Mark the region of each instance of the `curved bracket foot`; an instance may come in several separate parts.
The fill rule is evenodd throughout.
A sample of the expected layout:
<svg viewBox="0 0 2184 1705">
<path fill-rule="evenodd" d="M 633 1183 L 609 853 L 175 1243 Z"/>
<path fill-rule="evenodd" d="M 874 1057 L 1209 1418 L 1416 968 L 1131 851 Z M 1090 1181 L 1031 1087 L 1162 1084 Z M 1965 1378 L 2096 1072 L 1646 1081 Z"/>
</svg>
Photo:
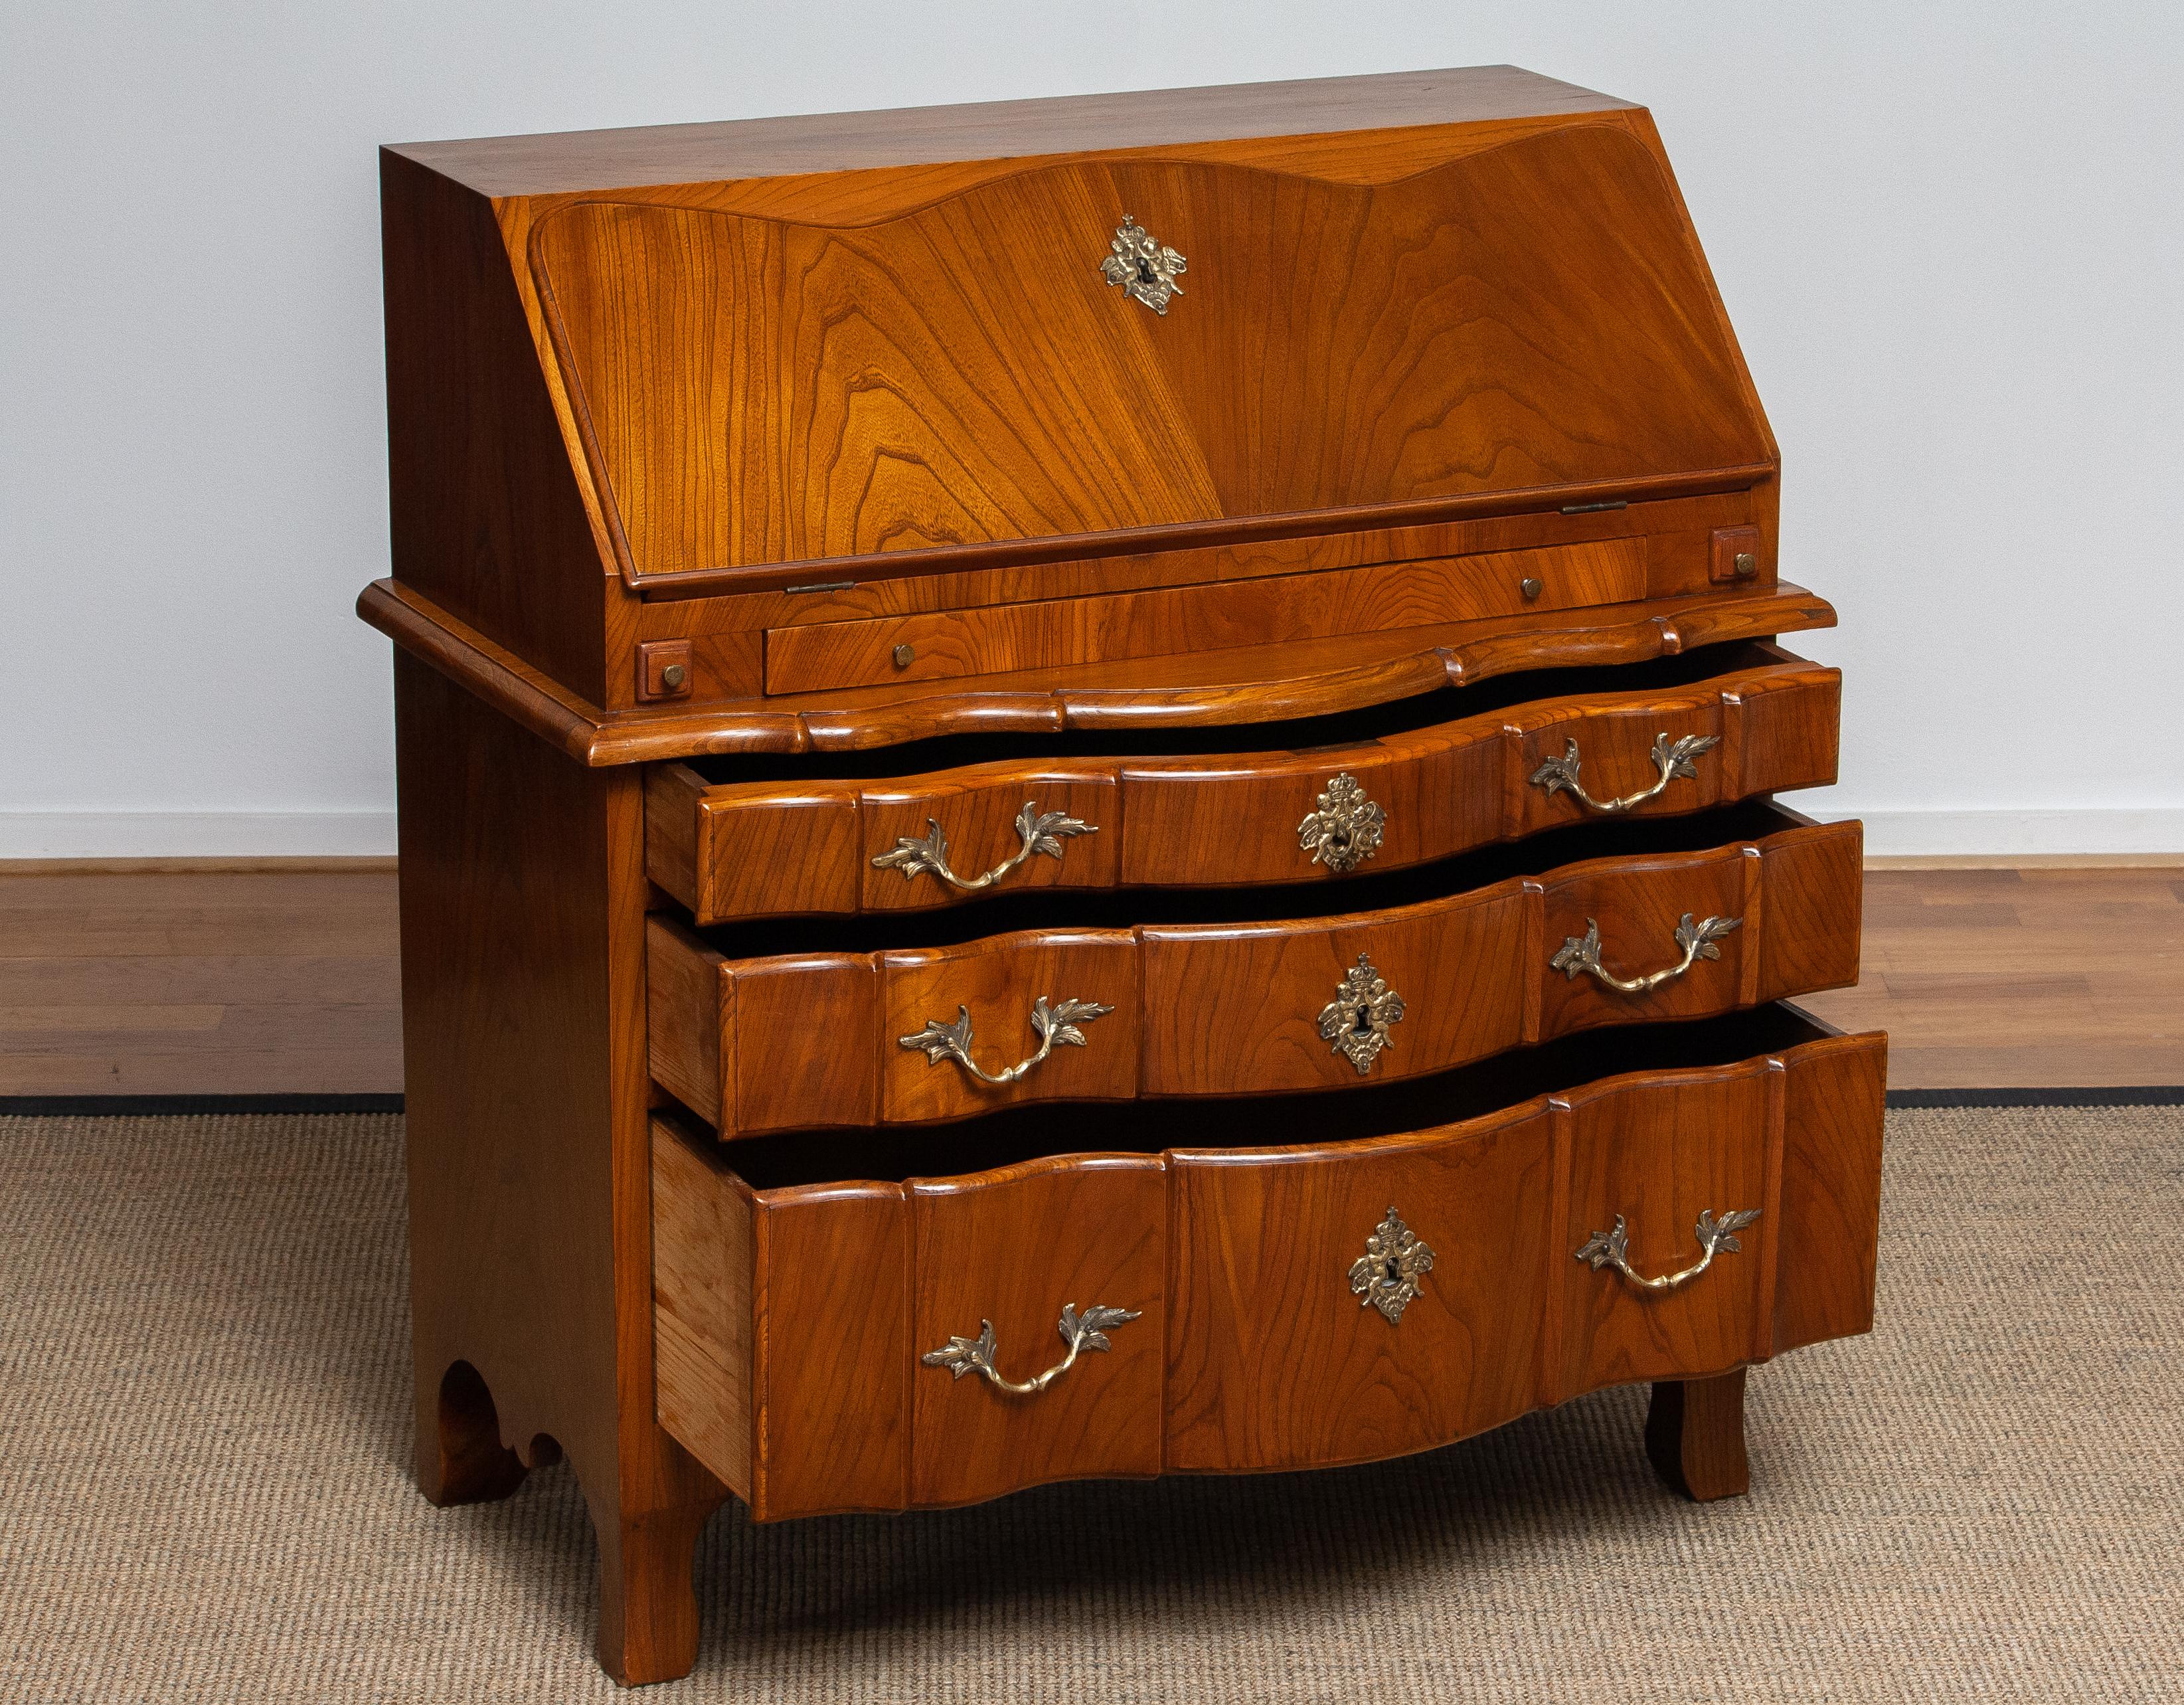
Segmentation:
<svg viewBox="0 0 2184 1705">
<path fill-rule="evenodd" d="M 1699 1502 L 1744 1494 L 1749 1490 L 1749 1475 L 1743 1429 L 1743 1402 L 1747 1370 L 1741 1368 L 1708 1379 L 1655 1382 L 1645 1429 L 1646 1452 L 1656 1471 L 1669 1488 Z"/>
</svg>

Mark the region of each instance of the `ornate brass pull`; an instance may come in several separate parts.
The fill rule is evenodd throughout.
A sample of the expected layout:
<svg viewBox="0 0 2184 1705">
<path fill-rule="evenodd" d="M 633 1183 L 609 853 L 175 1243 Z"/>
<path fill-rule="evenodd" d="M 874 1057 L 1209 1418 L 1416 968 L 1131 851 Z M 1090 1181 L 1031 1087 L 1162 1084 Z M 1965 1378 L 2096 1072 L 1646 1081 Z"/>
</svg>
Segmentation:
<svg viewBox="0 0 2184 1705">
<path fill-rule="evenodd" d="M 1588 933 L 1583 937 L 1568 937 L 1550 961 L 1552 968 L 1563 971 L 1569 981 L 1581 972 L 1590 973 L 1607 986 L 1627 994 L 1643 994 L 1686 973 L 1699 959 L 1719 960 L 1718 939 L 1741 927 L 1741 919 L 1712 917 L 1694 924 L 1692 914 L 1683 914 L 1674 937 L 1683 955 L 1679 964 L 1640 977 L 1625 980 L 1606 971 L 1601 961 L 1602 947 L 1596 920 L 1588 917 Z"/>
<path fill-rule="evenodd" d="M 1312 861 L 1337 872 L 1347 872 L 1375 855 L 1384 839 L 1385 816 L 1384 808 L 1368 797 L 1356 777 L 1346 772 L 1336 773 L 1317 799 L 1315 810 L 1298 825 L 1299 849 L 1311 852 Z"/>
<path fill-rule="evenodd" d="M 870 861 L 875 867 L 899 869 L 906 880 L 914 880 L 920 873 L 932 874 L 949 886 L 965 893 L 978 893 L 997 883 L 1036 854 L 1061 859 L 1064 838 L 1099 832 L 1096 827 L 1060 811 L 1039 814 L 1034 800 L 1027 800 L 1017 815 L 1014 824 L 1022 843 L 1017 851 L 982 875 L 968 880 L 957 876 L 950 866 L 947 838 L 937 822 L 928 817 L 928 834 L 922 838 L 900 838 L 894 849 Z"/>
<path fill-rule="evenodd" d="M 1708 1268 L 1718 1251 L 1740 1252 L 1741 1245 L 1734 1234 L 1758 1219 L 1759 1209 L 1730 1211 L 1716 1220 L 1710 1210 L 1702 1210 L 1696 1224 L 1696 1234 L 1702 1251 L 1699 1261 L 1679 1272 L 1650 1279 L 1643 1278 L 1632 1268 L 1627 1258 L 1627 1234 L 1624 1217 L 1618 1215 L 1612 1232 L 1595 1232 L 1574 1255 L 1578 1260 L 1589 1262 L 1595 1270 L 1613 1265 L 1632 1286 L 1650 1293 L 1667 1292 L 1691 1281 Z"/>
<path fill-rule="evenodd" d="M 1110 286 L 1123 287 L 1127 295 L 1165 317 L 1173 298 L 1184 293 L 1176 278 L 1188 270 L 1186 259 L 1179 252 L 1160 242 L 1126 213 L 1110 244 L 1111 253 L 1100 261 L 1100 270 Z"/>
<path fill-rule="evenodd" d="M 1659 772 L 1655 783 L 1639 792 L 1618 799 L 1598 800 L 1591 796 L 1580 782 L 1579 745 L 1575 738 L 1567 738 L 1563 757 L 1547 760 L 1529 778 L 1531 784 L 1542 787 L 1550 796 L 1566 790 L 1585 807 L 1602 815 L 1627 811 L 1661 794 L 1674 778 L 1696 778 L 1695 757 L 1718 744 L 1719 737 L 1686 735 L 1671 744 L 1666 731 L 1658 733 L 1650 755 Z"/>
<path fill-rule="evenodd" d="M 1106 1331 L 1139 1318 L 1139 1312 L 1095 1305 L 1079 1315 L 1071 1303 L 1061 1310 L 1057 1330 L 1068 1348 L 1063 1360 L 1027 1381 L 1012 1381 L 1001 1375 L 995 1364 L 995 1334 L 991 1320 L 982 1320 L 980 1334 L 975 1339 L 951 1335 L 948 1345 L 921 1357 L 922 1365 L 948 1368 L 956 1380 L 976 1370 L 999 1390 L 1015 1395 L 1028 1396 L 1040 1393 L 1072 1366 L 1083 1351 L 1106 1351 L 1112 1347 Z"/>
<path fill-rule="evenodd" d="M 1036 1053 L 997 1073 L 989 1073 L 972 1059 L 968 1050 L 972 1039 L 972 1028 L 967 1008 L 959 1006 L 959 1019 L 950 1026 L 929 1019 L 922 1032 L 898 1038 L 899 1046 L 928 1052 L 929 1063 L 935 1066 L 944 1058 L 954 1060 L 977 1080 L 996 1086 L 1016 1083 L 1048 1057 L 1056 1045 L 1086 1046 L 1086 1039 L 1078 1026 L 1112 1011 L 1112 1006 L 1070 999 L 1050 1006 L 1047 998 L 1041 995 L 1034 1004 L 1029 1021 L 1041 1039 Z"/>
</svg>

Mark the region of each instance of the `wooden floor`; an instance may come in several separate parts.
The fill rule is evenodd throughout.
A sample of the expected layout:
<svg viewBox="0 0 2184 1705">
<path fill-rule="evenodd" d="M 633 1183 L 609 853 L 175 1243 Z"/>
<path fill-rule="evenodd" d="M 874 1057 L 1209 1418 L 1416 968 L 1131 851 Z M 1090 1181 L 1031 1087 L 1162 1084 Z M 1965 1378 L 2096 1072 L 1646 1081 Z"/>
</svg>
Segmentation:
<svg viewBox="0 0 2184 1705">
<path fill-rule="evenodd" d="M 401 1089 L 394 878 L 387 870 L 0 874 L 0 1095 L 384 1093 Z M 1892 1031 L 1891 1086 L 1932 1089 L 2184 1084 L 2184 869 L 1876 870 L 1867 876 L 1864 984 L 1804 1002 L 1840 1027 Z"/>
</svg>

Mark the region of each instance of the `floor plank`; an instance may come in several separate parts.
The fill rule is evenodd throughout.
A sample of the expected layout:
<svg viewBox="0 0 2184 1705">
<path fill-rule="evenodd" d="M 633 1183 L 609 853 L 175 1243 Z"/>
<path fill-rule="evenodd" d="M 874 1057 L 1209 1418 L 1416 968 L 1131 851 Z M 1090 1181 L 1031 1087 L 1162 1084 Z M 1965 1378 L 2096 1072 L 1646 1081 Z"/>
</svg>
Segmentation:
<svg viewBox="0 0 2184 1705">
<path fill-rule="evenodd" d="M 0 1095 L 387 1093 L 401 1088 L 394 876 L 389 872 L 248 871 L 0 873 Z M 1867 874 L 1864 983 L 1802 1003 L 1844 1028 L 1891 1031 L 1891 1084 L 1906 1089 L 2079 1087 L 2184 1084 L 2184 884 L 2171 869 L 1880 870 Z"/>
</svg>

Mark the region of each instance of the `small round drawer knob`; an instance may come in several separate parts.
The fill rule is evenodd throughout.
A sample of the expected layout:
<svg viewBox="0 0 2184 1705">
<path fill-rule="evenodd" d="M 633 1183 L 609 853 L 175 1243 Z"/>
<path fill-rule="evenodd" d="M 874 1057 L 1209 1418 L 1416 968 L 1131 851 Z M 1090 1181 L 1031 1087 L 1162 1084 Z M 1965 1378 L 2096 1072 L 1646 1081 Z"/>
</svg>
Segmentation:
<svg viewBox="0 0 2184 1705">
<path fill-rule="evenodd" d="M 1747 580 L 1755 578 L 1758 572 L 1758 565 L 1756 554 L 1752 553 L 1736 553 L 1733 561 L 1733 574 L 1737 580 Z"/>
<path fill-rule="evenodd" d="M 915 655 L 914 647 L 907 644 L 900 644 L 894 647 L 892 655 L 893 665 L 898 669 L 907 668 L 914 660 Z"/>
<path fill-rule="evenodd" d="M 661 671 L 660 680 L 664 688 L 671 692 L 682 690 L 687 678 L 687 668 L 681 662 L 667 665 Z"/>
<path fill-rule="evenodd" d="M 1520 592 L 1526 601 L 1534 601 L 1539 598 L 1543 589 L 1543 582 L 1537 577 L 1525 577 L 1520 582 Z"/>
</svg>

